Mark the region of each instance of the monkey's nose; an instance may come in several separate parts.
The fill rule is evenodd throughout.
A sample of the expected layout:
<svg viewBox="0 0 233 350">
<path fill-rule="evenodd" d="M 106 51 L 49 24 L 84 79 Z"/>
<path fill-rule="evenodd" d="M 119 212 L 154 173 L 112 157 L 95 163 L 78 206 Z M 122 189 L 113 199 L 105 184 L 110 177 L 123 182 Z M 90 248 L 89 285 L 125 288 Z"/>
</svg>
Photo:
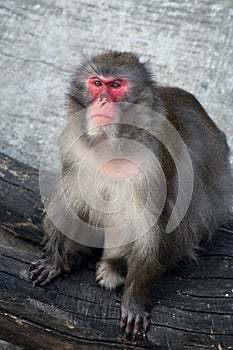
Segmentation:
<svg viewBox="0 0 233 350">
<path fill-rule="evenodd" d="M 102 106 L 100 105 L 105 105 L 108 101 L 108 99 L 104 96 L 100 96 L 97 100 L 97 105 Z"/>
</svg>

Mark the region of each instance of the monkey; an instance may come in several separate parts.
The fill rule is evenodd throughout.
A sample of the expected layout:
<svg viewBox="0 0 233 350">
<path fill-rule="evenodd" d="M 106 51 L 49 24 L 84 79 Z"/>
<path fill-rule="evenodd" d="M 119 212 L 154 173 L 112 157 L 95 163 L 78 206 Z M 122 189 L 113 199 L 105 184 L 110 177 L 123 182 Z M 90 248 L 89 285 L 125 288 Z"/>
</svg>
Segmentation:
<svg viewBox="0 0 233 350">
<path fill-rule="evenodd" d="M 216 125 L 198 101 L 191 93 L 176 87 L 164 87 L 157 84 L 147 63 L 141 62 L 138 56 L 130 52 L 107 51 L 86 59 L 75 71 L 72 77 L 66 97 L 66 105 L 69 122 L 60 139 L 62 168 L 60 177 L 55 182 L 44 222 L 45 235 L 44 250 L 44 257 L 31 264 L 31 278 L 34 284 L 44 286 L 61 273 L 74 267 L 78 267 L 92 255 L 95 248 L 103 248 L 102 256 L 96 267 L 96 281 L 101 287 L 112 290 L 122 287 L 120 328 L 126 336 L 135 336 L 146 335 L 150 322 L 150 296 L 158 278 L 184 258 L 197 259 L 197 251 L 204 240 L 208 240 L 230 219 L 232 200 L 232 178 L 229 159 L 229 148 L 224 134 Z M 173 212 L 179 198 L 178 210 Z M 180 195 L 182 185 L 184 189 Z M 184 216 L 179 213 L 185 211 Z"/>
</svg>

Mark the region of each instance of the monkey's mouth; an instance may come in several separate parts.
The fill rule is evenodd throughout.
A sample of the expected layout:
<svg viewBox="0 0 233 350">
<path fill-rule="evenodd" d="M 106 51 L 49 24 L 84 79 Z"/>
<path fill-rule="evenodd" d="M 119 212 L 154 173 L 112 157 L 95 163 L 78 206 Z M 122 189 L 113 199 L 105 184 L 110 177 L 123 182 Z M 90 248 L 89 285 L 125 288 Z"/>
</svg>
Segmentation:
<svg viewBox="0 0 233 350">
<path fill-rule="evenodd" d="M 97 126 L 111 124 L 113 120 L 113 118 L 108 115 L 97 114 L 92 116 L 91 117 L 91 118 L 93 122 L 93 124 Z"/>
</svg>

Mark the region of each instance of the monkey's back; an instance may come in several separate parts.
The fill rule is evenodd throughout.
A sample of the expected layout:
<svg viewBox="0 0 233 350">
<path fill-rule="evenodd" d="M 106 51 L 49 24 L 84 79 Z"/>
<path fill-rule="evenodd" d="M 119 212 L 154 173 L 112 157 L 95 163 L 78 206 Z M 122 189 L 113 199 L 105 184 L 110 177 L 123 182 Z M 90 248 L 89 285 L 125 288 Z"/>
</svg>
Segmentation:
<svg viewBox="0 0 233 350">
<path fill-rule="evenodd" d="M 192 162 L 194 177 L 193 191 L 191 203 L 184 218 L 179 226 L 170 237 L 180 237 L 176 242 L 178 245 L 177 249 L 181 248 L 182 244 L 186 245 L 192 256 L 194 248 L 197 247 L 200 241 L 205 235 L 210 236 L 218 229 L 220 225 L 224 224 L 229 220 L 232 203 L 232 194 L 233 184 L 229 159 L 229 150 L 224 133 L 218 128 L 208 115 L 201 105 L 193 95 L 183 90 L 177 88 L 161 87 L 160 94 L 169 122 L 174 126 L 185 143 L 188 149 Z M 171 205 L 174 205 L 174 198 L 171 198 Z M 172 240 L 168 238 L 168 246 L 169 242 L 173 245 Z M 174 250 L 174 245 L 169 248 Z"/>
</svg>

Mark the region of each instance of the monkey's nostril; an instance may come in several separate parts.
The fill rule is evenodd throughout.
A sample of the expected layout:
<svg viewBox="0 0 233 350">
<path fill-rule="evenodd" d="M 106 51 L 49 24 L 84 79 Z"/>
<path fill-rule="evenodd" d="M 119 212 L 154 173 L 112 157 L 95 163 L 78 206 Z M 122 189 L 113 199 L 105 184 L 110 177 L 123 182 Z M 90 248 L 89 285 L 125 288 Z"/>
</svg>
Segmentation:
<svg viewBox="0 0 233 350">
<path fill-rule="evenodd" d="M 98 105 L 102 105 L 103 104 L 103 100 L 100 98 L 99 98 L 96 103 Z"/>
<path fill-rule="evenodd" d="M 97 99 L 96 104 L 100 106 L 103 105 L 105 105 L 108 101 L 109 100 L 105 97 L 107 96 L 99 96 Z"/>
</svg>

